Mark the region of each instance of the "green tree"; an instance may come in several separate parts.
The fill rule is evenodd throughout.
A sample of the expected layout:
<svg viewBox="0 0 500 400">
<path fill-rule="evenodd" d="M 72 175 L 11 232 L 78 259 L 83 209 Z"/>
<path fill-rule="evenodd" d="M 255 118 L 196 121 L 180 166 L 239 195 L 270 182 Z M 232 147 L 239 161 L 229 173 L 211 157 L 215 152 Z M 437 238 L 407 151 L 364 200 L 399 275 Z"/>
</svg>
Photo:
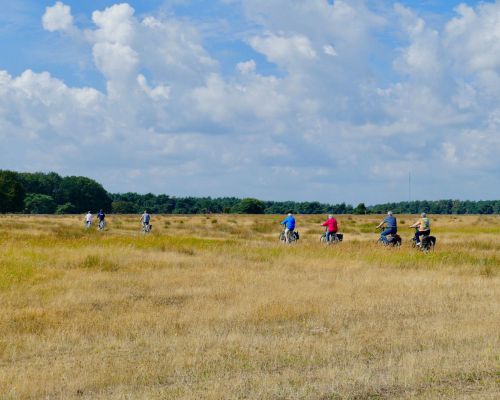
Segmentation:
<svg viewBox="0 0 500 400">
<path fill-rule="evenodd" d="M 47 174 L 39 172 L 34 173 L 19 173 L 20 180 L 27 194 L 28 193 L 34 193 L 47 195 L 55 198 L 59 190 L 62 179 L 57 173 L 51 172 Z"/>
<path fill-rule="evenodd" d="M 12 171 L 0 171 L 0 213 L 13 212 L 18 212 L 23 210 L 24 204 L 25 191 L 20 181 L 18 174 Z"/>
<path fill-rule="evenodd" d="M 127 201 L 113 201 L 111 207 L 113 213 L 122 214 L 131 214 L 136 213 L 138 212 L 138 208 L 135 203 Z"/>
<path fill-rule="evenodd" d="M 47 195 L 34 193 L 31 193 L 25 196 L 24 203 L 24 212 L 32 214 L 53 214 L 55 211 L 57 206 L 53 198 Z"/>
<path fill-rule="evenodd" d="M 60 215 L 65 214 L 76 214 L 78 213 L 76 207 L 71 203 L 68 202 L 64 204 L 56 207 L 55 213 Z"/>
<path fill-rule="evenodd" d="M 493 214 L 494 212 L 493 205 L 492 203 L 494 202 L 484 201 L 480 201 L 479 204 L 479 208 L 478 210 L 480 214 Z"/>
<path fill-rule="evenodd" d="M 57 193 L 58 198 L 56 199 L 58 204 L 70 203 L 73 204 L 77 213 L 83 213 L 89 210 L 95 212 L 100 209 L 102 209 L 108 213 L 111 209 L 111 199 L 108 194 L 102 186 L 102 185 L 91 179 L 85 177 L 75 176 L 70 176 L 62 179 L 59 192 Z"/>
<path fill-rule="evenodd" d="M 235 205 L 233 209 L 234 213 L 247 214 L 263 214 L 265 209 L 265 204 L 261 201 L 256 199 L 250 198 L 245 198 Z"/>
<path fill-rule="evenodd" d="M 354 214 L 359 214 L 357 215 L 366 214 L 368 210 L 367 209 L 364 203 L 359 203 L 353 211 Z"/>
</svg>

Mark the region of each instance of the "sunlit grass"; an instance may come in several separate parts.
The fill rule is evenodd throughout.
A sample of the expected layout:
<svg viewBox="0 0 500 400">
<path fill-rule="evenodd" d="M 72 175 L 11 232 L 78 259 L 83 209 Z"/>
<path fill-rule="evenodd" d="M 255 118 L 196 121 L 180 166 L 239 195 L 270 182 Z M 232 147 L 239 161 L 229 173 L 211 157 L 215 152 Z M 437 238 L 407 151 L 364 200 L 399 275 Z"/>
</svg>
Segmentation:
<svg viewBox="0 0 500 400">
<path fill-rule="evenodd" d="M 109 216 L 106 232 L 83 228 L 82 217 L 0 216 L 0 305 L 0 399 L 62 398 L 66 399 L 181 398 L 327 399 L 444 398 L 499 398 L 500 244 L 500 217 L 460 216 L 437 216 L 432 229 L 438 239 L 435 251 L 425 254 L 410 247 L 412 216 L 399 216 L 403 246 L 399 249 L 377 246 L 376 224 L 383 216 L 340 216 L 340 228 L 346 234 L 344 243 L 330 247 L 320 243 L 322 216 L 298 216 L 298 227 L 302 239 L 291 247 L 278 242 L 280 216 L 167 216 L 153 216 L 153 233 L 142 234 L 137 216 Z"/>
</svg>

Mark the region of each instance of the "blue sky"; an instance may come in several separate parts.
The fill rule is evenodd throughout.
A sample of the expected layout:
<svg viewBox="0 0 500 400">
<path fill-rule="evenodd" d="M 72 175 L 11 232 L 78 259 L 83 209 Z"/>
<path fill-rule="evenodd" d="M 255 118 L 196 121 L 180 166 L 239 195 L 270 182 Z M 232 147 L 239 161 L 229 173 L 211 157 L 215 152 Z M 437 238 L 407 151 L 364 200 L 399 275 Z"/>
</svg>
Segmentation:
<svg viewBox="0 0 500 400">
<path fill-rule="evenodd" d="M 327 202 L 372 203 L 408 200 L 408 173 L 412 174 L 412 199 L 500 199 L 500 135 L 500 2 L 415 1 L 237 0 L 150 0 L 122 2 L 104 1 L 0 1 L 0 149 L 0 168 L 84 175 L 100 180 L 109 191 L 130 191 L 202 196 L 250 196 L 264 199 L 318 200 Z"/>
</svg>

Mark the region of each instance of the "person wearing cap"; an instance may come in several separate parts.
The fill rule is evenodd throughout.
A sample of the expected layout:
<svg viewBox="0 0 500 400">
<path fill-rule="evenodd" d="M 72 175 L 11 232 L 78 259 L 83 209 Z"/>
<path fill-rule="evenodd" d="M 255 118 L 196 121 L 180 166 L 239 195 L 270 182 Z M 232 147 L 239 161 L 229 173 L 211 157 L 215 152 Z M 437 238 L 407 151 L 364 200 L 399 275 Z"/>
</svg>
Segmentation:
<svg viewBox="0 0 500 400">
<path fill-rule="evenodd" d="M 331 215 L 332 214 L 328 215 L 328 219 L 323 223 L 322 222 L 322 226 L 327 227 L 326 237 L 326 241 L 329 242 L 329 241 L 334 239 L 336 234 L 338 230 L 338 224 L 336 219 Z"/>
<path fill-rule="evenodd" d="M 410 228 L 418 228 L 415 234 L 416 243 L 417 247 L 421 245 L 420 236 L 426 236 L 430 235 L 430 221 L 425 212 L 423 212 L 420 219 L 412 225 L 411 224 Z"/>
<path fill-rule="evenodd" d="M 385 228 L 381 233 L 381 240 L 386 244 L 388 244 L 388 241 L 386 237 L 388 235 L 393 235 L 397 233 L 397 221 L 395 217 L 393 215 L 392 211 L 388 211 L 387 215 L 384 219 L 377 227 L 378 228 L 385 226 Z"/>
<path fill-rule="evenodd" d="M 295 219 L 291 212 L 287 216 L 280 224 L 285 226 L 285 234 L 286 242 L 289 243 L 290 241 L 290 232 L 293 232 L 295 227 Z"/>
<path fill-rule="evenodd" d="M 90 228 L 92 224 L 93 218 L 92 214 L 89 210 L 85 217 L 85 224 L 87 228 Z"/>
</svg>

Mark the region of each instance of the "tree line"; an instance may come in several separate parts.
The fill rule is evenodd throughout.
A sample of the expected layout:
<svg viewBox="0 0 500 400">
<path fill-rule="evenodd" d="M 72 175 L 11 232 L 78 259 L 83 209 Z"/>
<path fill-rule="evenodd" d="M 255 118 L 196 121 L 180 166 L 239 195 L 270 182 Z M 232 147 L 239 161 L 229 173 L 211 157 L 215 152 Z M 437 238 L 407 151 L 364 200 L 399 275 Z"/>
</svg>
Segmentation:
<svg viewBox="0 0 500 400">
<path fill-rule="evenodd" d="M 444 200 L 432 201 L 418 201 L 389 203 L 370 206 L 361 203 L 354 207 L 346 203 L 332 204 L 316 202 L 266 201 L 250 198 L 241 199 L 234 197 L 213 198 L 209 197 L 177 197 L 165 195 L 126 193 L 108 193 L 101 184 L 87 177 L 77 176 L 62 177 L 56 173 L 29 173 L 0 170 L 0 213 L 57 214 L 78 214 L 90 211 L 95 212 L 102 209 L 106 212 L 123 214 L 140 213 L 147 209 L 150 213 L 167 214 L 245 213 L 252 214 L 284 214 L 291 212 L 302 214 L 380 214 L 391 210 L 396 213 L 416 214 L 422 212 L 433 214 L 500 214 L 500 200 L 476 201 Z"/>
</svg>

